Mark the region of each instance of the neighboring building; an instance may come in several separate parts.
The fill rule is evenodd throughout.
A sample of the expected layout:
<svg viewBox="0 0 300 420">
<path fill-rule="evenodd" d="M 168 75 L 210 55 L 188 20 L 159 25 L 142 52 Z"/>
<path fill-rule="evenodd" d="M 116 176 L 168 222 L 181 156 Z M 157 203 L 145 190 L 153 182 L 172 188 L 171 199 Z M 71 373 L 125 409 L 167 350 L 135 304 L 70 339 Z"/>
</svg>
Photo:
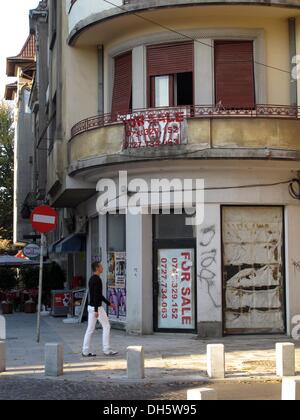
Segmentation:
<svg viewBox="0 0 300 420">
<path fill-rule="evenodd" d="M 56 254 L 74 252 L 74 273 L 83 269 L 81 252 L 86 249 L 86 278 L 90 273 L 90 262 L 101 258 L 105 266 L 104 279 L 108 295 L 118 309 L 109 315 L 129 332 L 150 334 L 154 331 L 196 332 L 202 337 L 255 333 L 291 333 L 293 315 L 300 315 L 300 246 L 300 203 L 298 194 L 300 162 L 300 88 L 295 77 L 294 58 L 300 55 L 300 0 L 248 1 L 241 0 L 221 1 L 152 0 L 146 1 L 48 0 L 48 71 L 49 87 L 44 93 L 48 117 L 47 198 L 52 206 L 60 209 L 61 221 L 58 237 L 52 237 L 51 253 Z M 119 199 L 108 203 L 118 214 L 99 215 L 96 207 L 98 182 L 108 177 L 118 182 L 119 171 L 128 171 L 128 180 L 142 178 L 149 186 L 152 178 L 205 180 L 205 220 L 201 226 L 194 228 L 185 224 L 185 215 L 175 214 L 183 206 L 176 194 L 156 202 L 156 214 L 122 215 L 126 189 L 116 193 Z M 143 207 L 143 193 L 138 201 L 132 184 L 127 195 Z M 172 205 L 174 215 L 161 214 L 165 205 Z"/>
<path fill-rule="evenodd" d="M 29 220 L 30 212 L 29 215 L 25 204 L 27 196 L 32 190 L 34 182 L 32 169 L 34 158 L 34 141 L 32 131 L 31 119 L 32 115 L 29 106 L 29 100 L 33 77 L 35 70 L 35 38 L 31 34 L 26 41 L 20 53 L 16 56 L 7 58 L 7 76 L 16 78 L 16 82 L 6 86 L 5 97 L 6 100 L 13 100 L 15 103 L 15 116 L 14 120 L 15 124 L 14 153 L 14 227 L 13 239 L 15 244 L 24 243 L 24 236 L 29 235 L 32 230 Z"/>
</svg>

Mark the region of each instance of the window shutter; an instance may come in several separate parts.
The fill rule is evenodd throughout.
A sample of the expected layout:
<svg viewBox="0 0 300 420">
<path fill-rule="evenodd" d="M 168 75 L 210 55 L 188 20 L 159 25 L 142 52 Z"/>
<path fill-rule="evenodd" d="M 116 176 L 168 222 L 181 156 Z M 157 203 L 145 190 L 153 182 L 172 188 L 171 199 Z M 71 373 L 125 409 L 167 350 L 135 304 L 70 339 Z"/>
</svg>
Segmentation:
<svg viewBox="0 0 300 420">
<path fill-rule="evenodd" d="M 112 101 L 112 114 L 115 115 L 119 113 L 127 112 L 130 110 L 132 89 L 132 52 L 128 52 L 119 56 L 115 58 L 115 64 L 114 85 Z"/>
<path fill-rule="evenodd" d="M 155 76 L 172 74 L 189 72 L 193 72 L 194 62 L 194 44 L 192 40 L 191 42 L 184 42 L 169 44 L 164 44 L 149 46 L 147 50 L 147 60 L 148 76 Z"/>
<path fill-rule="evenodd" d="M 254 73 L 253 50 L 253 41 L 215 41 L 215 76 L 216 98 L 216 103 L 221 101 L 224 108 L 255 108 L 255 92 Z"/>
</svg>

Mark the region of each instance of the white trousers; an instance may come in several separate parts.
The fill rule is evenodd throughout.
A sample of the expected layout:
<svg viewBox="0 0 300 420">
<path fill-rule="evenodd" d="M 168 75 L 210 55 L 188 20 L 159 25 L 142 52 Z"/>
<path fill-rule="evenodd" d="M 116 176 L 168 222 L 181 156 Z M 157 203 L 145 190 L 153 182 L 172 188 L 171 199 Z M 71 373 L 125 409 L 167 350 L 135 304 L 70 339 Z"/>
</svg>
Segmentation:
<svg viewBox="0 0 300 420">
<path fill-rule="evenodd" d="M 92 351 L 90 350 L 91 344 L 92 336 L 95 331 L 97 320 L 95 316 L 95 311 L 94 307 L 88 306 L 88 327 L 85 336 L 83 346 L 83 354 L 87 355 Z M 103 332 L 102 342 L 103 346 L 103 352 L 108 352 L 110 349 L 110 323 L 107 315 L 103 307 L 99 307 L 98 310 L 99 315 L 98 319 L 102 326 Z"/>
</svg>

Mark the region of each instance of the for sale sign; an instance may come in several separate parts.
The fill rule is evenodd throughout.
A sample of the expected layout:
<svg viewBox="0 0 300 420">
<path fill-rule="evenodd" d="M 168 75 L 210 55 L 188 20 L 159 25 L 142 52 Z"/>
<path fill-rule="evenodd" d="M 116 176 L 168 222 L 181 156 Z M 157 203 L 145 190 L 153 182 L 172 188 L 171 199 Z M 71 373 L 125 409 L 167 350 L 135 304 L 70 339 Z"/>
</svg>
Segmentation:
<svg viewBox="0 0 300 420">
<path fill-rule="evenodd" d="M 195 303 L 194 272 L 195 266 L 194 261 L 195 257 L 194 253 L 194 249 L 162 249 L 158 251 L 158 281 L 159 285 L 158 304 L 158 329 L 185 329 L 190 330 L 195 328 Z"/>
</svg>

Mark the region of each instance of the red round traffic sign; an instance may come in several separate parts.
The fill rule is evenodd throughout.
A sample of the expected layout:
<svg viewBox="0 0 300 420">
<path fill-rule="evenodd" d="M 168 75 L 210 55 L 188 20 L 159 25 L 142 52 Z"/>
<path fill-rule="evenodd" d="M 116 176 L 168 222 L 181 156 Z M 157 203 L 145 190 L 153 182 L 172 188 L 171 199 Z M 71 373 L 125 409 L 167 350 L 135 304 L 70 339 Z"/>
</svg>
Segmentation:
<svg viewBox="0 0 300 420">
<path fill-rule="evenodd" d="M 31 215 L 31 217 L 30 221 L 32 226 L 34 230 L 40 233 L 47 233 L 55 229 L 56 226 L 58 222 L 58 215 L 56 211 L 52 208 L 48 206 L 45 205 L 35 208 Z"/>
</svg>

